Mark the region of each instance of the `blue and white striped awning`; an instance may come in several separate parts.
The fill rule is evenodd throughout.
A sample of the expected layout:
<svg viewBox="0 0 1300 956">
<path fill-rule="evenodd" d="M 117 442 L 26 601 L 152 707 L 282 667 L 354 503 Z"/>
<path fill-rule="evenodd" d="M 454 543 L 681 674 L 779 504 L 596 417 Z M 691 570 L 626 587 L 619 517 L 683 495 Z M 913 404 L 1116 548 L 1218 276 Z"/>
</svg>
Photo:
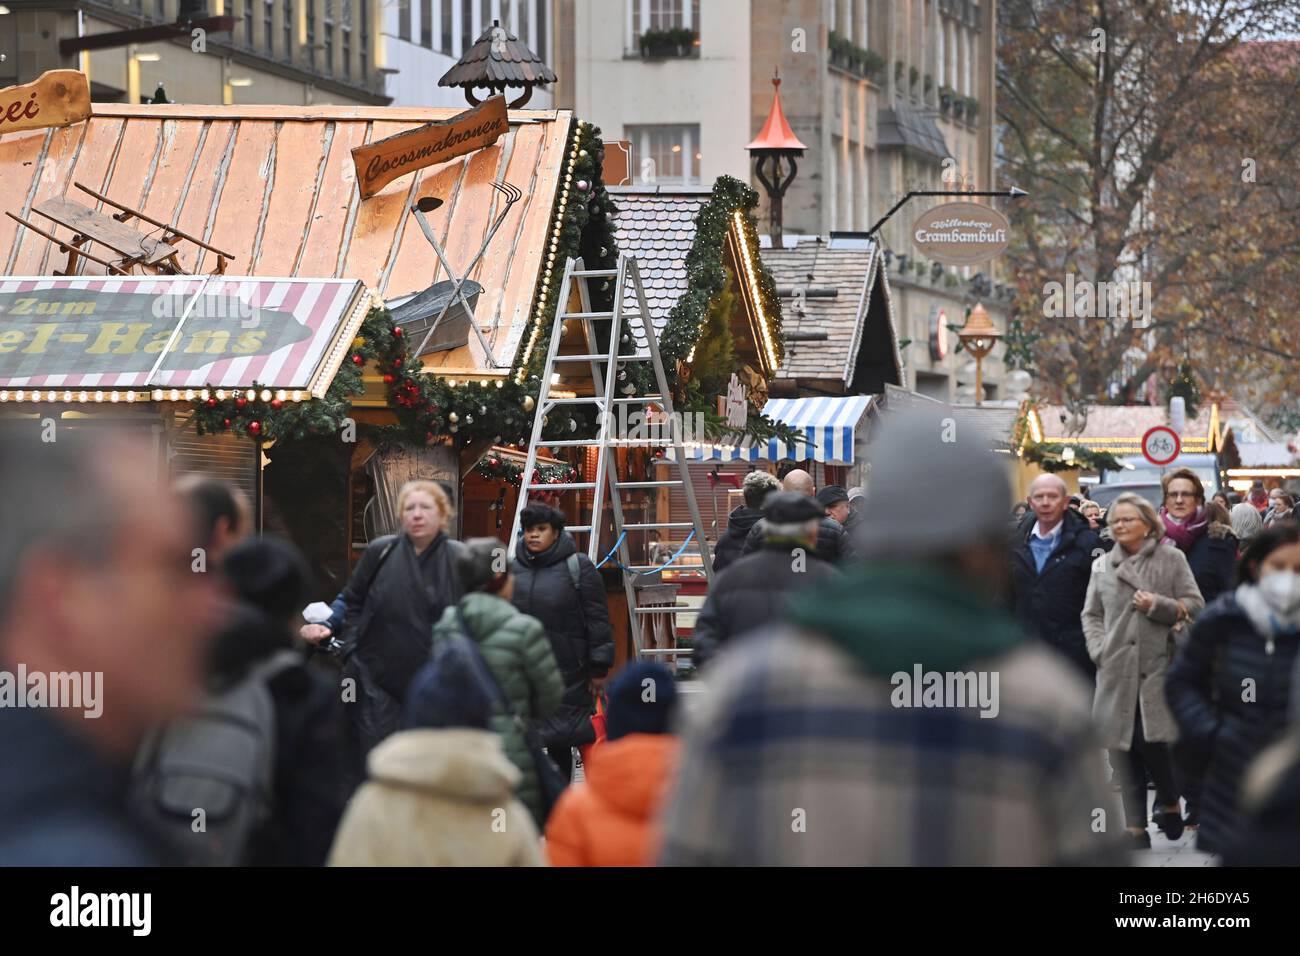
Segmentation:
<svg viewBox="0 0 1300 956">
<path fill-rule="evenodd" d="M 691 443 L 684 446 L 689 461 L 722 460 L 772 461 L 813 459 L 830 465 L 852 465 L 854 461 L 855 432 L 867 409 L 871 396 L 857 395 L 853 396 L 769 400 L 763 410 L 765 415 L 805 434 L 807 440 L 788 447 L 784 442 L 774 439 L 760 445 L 724 445 Z"/>
</svg>

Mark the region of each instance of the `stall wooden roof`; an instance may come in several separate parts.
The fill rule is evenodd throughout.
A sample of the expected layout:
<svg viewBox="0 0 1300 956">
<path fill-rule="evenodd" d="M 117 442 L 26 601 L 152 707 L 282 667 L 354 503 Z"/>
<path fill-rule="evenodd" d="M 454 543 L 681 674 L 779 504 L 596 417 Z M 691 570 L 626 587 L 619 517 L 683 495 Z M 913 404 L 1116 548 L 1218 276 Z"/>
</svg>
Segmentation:
<svg viewBox="0 0 1300 956">
<path fill-rule="evenodd" d="M 359 279 L 385 299 L 414 293 L 447 276 L 408 210 L 416 199 L 435 195 L 445 203 L 428 216 L 453 267 L 460 270 L 476 252 L 500 207 L 492 180 L 506 180 L 524 192 L 470 278 L 485 287 L 474 312 L 500 362 L 510 362 L 527 325 L 544 254 L 572 120 L 571 111 L 523 110 L 510 112 L 510 130 L 492 146 L 400 178 L 369 199 L 360 200 L 350 149 L 459 112 L 455 109 L 328 106 L 323 107 L 95 104 L 90 120 L 64 128 L 0 134 L 0 182 L 5 183 L 3 207 L 27 218 L 32 206 L 52 197 L 85 198 L 72 184 L 76 181 L 236 255 L 228 275 Z M 52 244 L 9 218 L 0 215 L 0 268 L 9 276 L 48 276 L 65 261 Z M 487 363 L 473 335 L 468 346 L 428 357 L 425 363 L 457 371 L 485 369 Z M 187 272 L 208 272 L 216 265 L 210 254 L 190 248 L 180 256 Z M 82 262 L 83 275 L 103 274 L 102 266 Z"/>
</svg>

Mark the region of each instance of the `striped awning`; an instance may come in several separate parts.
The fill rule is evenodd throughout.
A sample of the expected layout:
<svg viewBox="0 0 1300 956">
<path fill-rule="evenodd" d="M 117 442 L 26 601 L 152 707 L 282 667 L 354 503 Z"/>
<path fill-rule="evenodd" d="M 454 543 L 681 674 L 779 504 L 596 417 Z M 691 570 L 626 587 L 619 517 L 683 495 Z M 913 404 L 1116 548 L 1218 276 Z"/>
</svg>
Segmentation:
<svg viewBox="0 0 1300 956">
<path fill-rule="evenodd" d="M 852 465 L 855 460 L 854 449 L 856 429 L 866 413 L 871 396 L 847 396 L 769 400 L 763 410 L 764 415 L 803 433 L 805 440 L 792 446 L 776 439 L 760 444 L 725 445 L 692 443 L 685 445 L 688 461 L 715 460 L 812 460 L 833 465 Z"/>
<path fill-rule="evenodd" d="M 0 400 L 84 401 L 103 390 L 127 390 L 264 387 L 324 395 L 364 317 L 369 295 L 357 280 L 199 276 L 135 277 L 84 276 L 0 279 Z"/>
</svg>

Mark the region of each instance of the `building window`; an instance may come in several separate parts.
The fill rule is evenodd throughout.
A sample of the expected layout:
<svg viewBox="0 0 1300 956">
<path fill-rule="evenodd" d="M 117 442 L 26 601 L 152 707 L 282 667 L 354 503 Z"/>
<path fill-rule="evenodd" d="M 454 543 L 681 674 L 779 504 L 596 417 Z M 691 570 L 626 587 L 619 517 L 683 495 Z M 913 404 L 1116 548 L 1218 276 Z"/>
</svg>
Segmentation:
<svg viewBox="0 0 1300 956">
<path fill-rule="evenodd" d="M 634 33 L 638 36 L 650 30 L 662 31 L 677 28 L 694 29 L 698 35 L 699 23 L 699 0 L 628 0 L 631 10 Z"/>
<path fill-rule="evenodd" d="M 398 0 L 399 4 L 399 37 L 404 40 L 410 41 L 412 37 L 411 3 L 415 0 Z"/>
<path fill-rule="evenodd" d="M 274 41 L 273 20 L 274 0 L 263 0 L 263 40 L 265 48 L 268 53 L 274 53 Z"/>
<path fill-rule="evenodd" d="M 479 30 L 477 35 L 480 35 L 491 27 L 494 17 L 492 10 L 492 0 L 480 0 L 480 22 Z"/>
<path fill-rule="evenodd" d="M 650 125 L 625 127 L 625 135 L 633 144 L 638 165 L 637 176 L 654 182 L 672 184 L 694 184 L 700 182 L 702 154 L 699 149 L 700 140 L 699 125 Z M 645 162 L 648 158 L 653 165 L 647 168 Z"/>
<path fill-rule="evenodd" d="M 420 42 L 423 47 L 431 49 L 433 44 L 433 0 L 421 0 Z"/>
<path fill-rule="evenodd" d="M 326 0 L 324 26 L 325 30 L 324 57 L 324 72 L 333 74 L 334 68 L 335 24 L 332 14 L 330 0 Z"/>
<path fill-rule="evenodd" d="M 370 29 L 370 0 L 362 0 L 360 7 L 360 43 L 359 56 L 360 78 L 365 79 L 369 73 L 369 61 L 368 56 L 371 42 Z"/>
<path fill-rule="evenodd" d="M 438 49 L 442 52 L 449 55 L 453 55 L 453 0 L 441 0 L 440 43 Z"/>
<path fill-rule="evenodd" d="M 352 0 L 341 0 L 341 10 L 340 14 L 341 26 L 341 48 L 343 75 L 351 79 L 352 71 L 351 57 L 352 15 Z"/>
<path fill-rule="evenodd" d="M 463 56 L 473 44 L 475 37 L 473 30 L 474 0 L 462 0 L 461 7 L 461 38 L 460 55 Z"/>
<path fill-rule="evenodd" d="M 315 56 L 316 26 L 316 19 L 315 0 L 304 0 L 305 4 L 306 37 L 307 43 L 309 61 L 314 61 Z"/>
<path fill-rule="evenodd" d="M 294 46 L 294 30 L 295 24 L 294 9 L 292 0 L 285 0 L 282 25 L 283 47 L 283 58 L 292 63 Z"/>
<path fill-rule="evenodd" d="M 243 31 L 243 41 L 245 46 L 253 47 L 254 39 L 253 31 L 254 21 L 254 0 L 244 0 L 243 7 L 242 25 Z"/>
<path fill-rule="evenodd" d="M 550 62 L 547 52 L 547 21 L 548 5 L 547 0 L 536 0 L 536 5 L 534 18 L 535 30 L 535 45 L 533 49 L 544 62 Z"/>
</svg>

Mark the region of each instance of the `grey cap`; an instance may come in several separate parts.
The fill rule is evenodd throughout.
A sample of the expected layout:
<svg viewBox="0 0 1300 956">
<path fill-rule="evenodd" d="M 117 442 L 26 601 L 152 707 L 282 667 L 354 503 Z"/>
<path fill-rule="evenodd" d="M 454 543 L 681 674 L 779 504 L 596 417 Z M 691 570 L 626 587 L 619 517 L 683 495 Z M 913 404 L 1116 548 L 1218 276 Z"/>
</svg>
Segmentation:
<svg viewBox="0 0 1300 956">
<path fill-rule="evenodd" d="M 987 538 L 1005 538 L 1005 520 L 1012 499 L 1006 458 L 995 453 L 973 428 L 960 428 L 940 410 L 919 408 L 903 410 L 883 418 L 869 447 L 872 469 L 855 544 L 862 555 L 869 558 L 923 558 L 940 555 Z"/>
<path fill-rule="evenodd" d="M 848 488 L 848 498 L 850 502 L 860 498 L 865 498 L 865 493 L 863 488 L 858 486 Z"/>
</svg>

